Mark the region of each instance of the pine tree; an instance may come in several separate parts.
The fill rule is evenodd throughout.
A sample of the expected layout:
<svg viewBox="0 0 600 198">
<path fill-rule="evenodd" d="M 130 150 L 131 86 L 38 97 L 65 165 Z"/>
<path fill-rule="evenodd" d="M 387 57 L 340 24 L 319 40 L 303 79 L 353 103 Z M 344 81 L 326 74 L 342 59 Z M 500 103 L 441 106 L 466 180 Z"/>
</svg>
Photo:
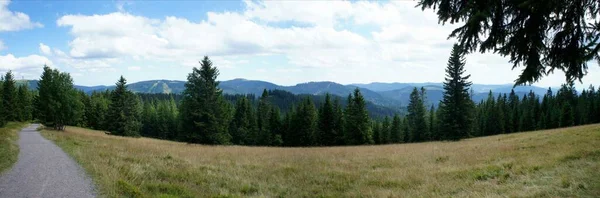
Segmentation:
<svg viewBox="0 0 600 198">
<path fill-rule="evenodd" d="M 380 143 L 382 144 L 386 144 L 391 143 L 390 135 L 391 133 L 391 123 L 389 117 L 386 116 L 383 121 L 382 124 L 380 132 L 380 139 L 381 139 Z"/>
<path fill-rule="evenodd" d="M 407 116 L 409 128 L 409 142 L 420 142 L 425 139 L 424 134 L 426 132 L 427 128 L 425 117 L 426 116 L 424 103 L 421 96 L 422 92 L 419 92 L 416 87 L 415 87 L 410 95 L 410 99 L 408 107 L 408 114 Z"/>
<path fill-rule="evenodd" d="M 378 121 L 373 121 L 371 124 L 371 130 L 373 134 L 373 135 L 374 144 L 382 144 L 382 134 L 381 136 L 382 131 L 382 127 L 381 123 L 377 122 Z"/>
<path fill-rule="evenodd" d="M 271 130 L 269 128 L 269 122 L 270 112 L 269 112 L 271 108 L 268 101 L 268 93 L 266 89 L 264 89 L 261 97 L 260 97 L 258 106 L 257 111 L 257 118 L 258 136 L 256 141 L 258 145 L 270 145 L 272 140 L 271 134 Z"/>
<path fill-rule="evenodd" d="M 47 66 L 44 66 L 44 70 L 41 77 L 40 81 L 38 81 L 38 92 L 39 96 L 36 102 L 35 107 L 38 114 L 38 118 L 43 125 L 54 128 L 56 130 L 64 130 L 66 125 L 75 121 L 81 116 L 82 109 L 84 108 L 82 103 L 78 98 L 78 92 L 73 87 L 72 79 L 68 73 L 61 73 L 55 69 L 51 69 Z"/>
<path fill-rule="evenodd" d="M 399 143 L 403 141 L 402 137 L 403 132 L 401 124 L 402 121 L 399 115 L 397 114 L 393 116 L 392 123 L 390 130 L 390 137 L 391 143 Z"/>
<path fill-rule="evenodd" d="M 319 144 L 322 145 L 332 145 L 336 143 L 336 139 L 338 135 L 335 129 L 335 112 L 333 104 L 331 102 L 331 98 L 328 92 L 325 97 L 325 101 L 319 110 L 319 131 L 321 136 Z"/>
<path fill-rule="evenodd" d="M 440 130 L 443 132 L 442 138 L 449 140 L 457 140 L 469 136 L 468 132 L 471 128 L 472 120 L 471 109 L 472 105 L 472 101 L 468 92 L 472 83 L 468 80 L 471 75 L 465 75 L 465 60 L 464 55 L 459 46 L 455 44 L 452 50 L 451 55 L 448 61 L 446 69 L 446 78 L 443 86 L 444 90 L 444 95 L 440 105 L 443 125 Z"/>
<path fill-rule="evenodd" d="M 428 113 L 429 118 L 428 121 L 428 127 L 429 135 L 428 139 L 431 140 L 437 140 L 439 139 L 439 135 L 438 130 L 436 117 L 436 113 L 433 103 Z"/>
<path fill-rule="evenodd" d="M 291 131 L 289 131 L 290 135 L 290 146 L 312 146 L 316 145 L 315 133 L 317 133 L 318 129 L 317 122 L 318 118 L 317 111 L 315 106 L 310 97 L 306 97 L 297 107 L 294 113 L 293 117 L 291 121 Z"/>
<path fill-rule="evenodd" d="M 182 139 L 188 142 L 214 144 L 229 144 L 231 140 L 231 136 L 228 132 L 228 107 L 222 95 L 222 90 L 218 88 L 219 82 L 216 80 L 219 74 L 218 68 L 212 66 L 212 63 L 206 55 L 201 62 L 201 69 L 193 68 L 193 72 L 188 75 L 188 80 L 185 85 L 185 90 L 184 90 L 179 112 L 180 112 L 181 128 Z"/>
<path fill-rule="evenodd" d="M 276 106 L 271 106 L 270 114 L 269 119 L 269 125 L 270 133 L 272 137 L 271 145 L 275 146 L 279 146 L 283 145 L 282 132 L 282 124 L 280 112 L 279 108 L 275 107 Z"/>
<path fill-rule="evenodd" d="M 370 124 L 370 119 L 366 107 L 366 102 L 359 89 L 357 87 L 354 91 L 353 95 L 349 95 L 348 100 L 348 104 L 344 113 L 345 117 L 346 126 L 344 130 L 346 137 L 346 144 L 354 145 L 361 144 L 368 144 L 373 143 L 373 139 Z"/>
<path fill-rule="evenodd" d="M 135 95 L 131 91 L 127 90 L 126 79 L 121 76 L 119 80 L 116 84 L 116 88 L 111 92 L 111 102 L 109 106 L 107 120 L 109 124 L 109 130 L 112 134 L 116 135 L 127 136 L 140 136 L 141 123 L 139 121 L 139 113 L 138 109 L 139 103 Z"/>
<path fill-rule="evenodd" d="M 238 99 L 236 104 L 235 111 L 230 130 L 232 137 L 232 142 L 239 145 L 250 144 L 255 143 L 251 139 L 250 135 L 252 135 L 256 127 L 256 122 L 254 118 L 254 113 L 252 109 L 252 106 L 249 101 L 246 97 L 242 97 Z"/>
<path fill-rule="evenodd" d="M 8 71 L 5 75 L 4 77 L 2 101 L 3 105 L 3 112 L 1 112 L 4 117 L 5 121 L 18 121 L 17 97 L 17 92 L 14 79 L 11 71 Z"/>
<path fill-rule="evenodd" d="M 1 97 L 0 99 L 0 127 L 3 127 L 6 123 L 4 112 L 4 105 L 2 100 L 1 102 Z M 4 82 L 3 77 L 0 76 L 0 96 L 3 97 L 3 84 Z"/>
<path fill-rule="evenodd" d="M 334 145 L 343 145 L 344 143 L 344 128 L 345 124 L 343 111 L 340 103 L 339 99 L 335 98 L 333 105 L 334 113 L 333 117 L 334 119 L 333 125 L 332 127 L 336 136 L 334 141 Z"/>
<path fill-rule="evenodd" d="M 17 120 L 22 122 L 32 120 L 32 108 L 33 110 L 32 101 L 32 95 L 28 88 L 26 84 L 19 86 L 17 97 L 17 101 L 18 118 Z"/>
</svg>

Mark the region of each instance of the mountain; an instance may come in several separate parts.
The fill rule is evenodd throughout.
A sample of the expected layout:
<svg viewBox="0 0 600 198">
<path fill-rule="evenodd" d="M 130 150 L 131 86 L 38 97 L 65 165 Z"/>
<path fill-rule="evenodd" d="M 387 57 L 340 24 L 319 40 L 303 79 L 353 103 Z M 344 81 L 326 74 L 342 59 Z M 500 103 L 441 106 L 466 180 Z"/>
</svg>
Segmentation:
<svg viewBox="0 0 600 198">
<path fill-rule="evenodd" d="M 302 83 L 291 86 L 283 86 L 264 81 L 241 79 L 234 79 L 220 82 L 220 87 L 224 93 L 231 94 L 253 94 L 257 96 L 261 95 L 264 89 L 271 90 L 283 90 L 294 94 L 323 95 L 327 93 L 339 96 L 344 98 L 358 88 L 364 96 L 366 100 L 376 105 L 388 107 L 392 107 L 407 106 L 410 94 L 413 88 L 425 87 L 427 91 L 426 96 L 429 104 L 437 105 L 442 98 L 443 94 L 443 83 L 377 83 L 344 85 L 333 82 L 312 82 Z M 185 88 L 185 81 L 169 80 L 151 80 L 132 83 L 127 86 L 130 90 L 137 93 L 181 93 Z M 511 84 L 497 85 L 472 84 L 472 88 L 474 93 L 473 100 L 480 101 L 487 98 L 489 91 L 492 91 L 495 95 L 509 93 L 513 87 Z M 545 94 L 547 89 L 534 86 L 519 86 L 514 88 L 515 92 L 520 96 L 529 92 L 530 90 L 539 95 Z M 76 88 L 87 93 L 98 91 L 111 90 L 115 86 L 85 86 L 75 85 Z M 21 83 L 27 83 L 31 89 L 37 89 L 37 80 L 21 80 Z"/>
</svg>

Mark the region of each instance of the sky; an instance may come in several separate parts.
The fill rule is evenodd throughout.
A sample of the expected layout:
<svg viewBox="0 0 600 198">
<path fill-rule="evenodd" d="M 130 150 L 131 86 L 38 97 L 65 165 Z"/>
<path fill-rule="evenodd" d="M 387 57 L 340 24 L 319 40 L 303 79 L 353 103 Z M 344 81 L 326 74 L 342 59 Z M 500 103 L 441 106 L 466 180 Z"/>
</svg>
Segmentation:
<svg viewBox="0 0 600 198">
<path fill-rule="evenodd" d="M 417 9 L 415 1 L 130 1 L 0 1 L 0 74 L 12 69 L 17 79 L 39 79 L 43 64 L 70 73 L 77 85 L 112 85 L 122 75 L 130 82 L 159 79 L 184 80 L 203 57 L 208 55 L 220 72 L 219 80 L 228 80 L 238 78 L 267 81 L 282 85 L 290 85 L 313 81 L 331 81 L 345 84 L 379 82 L 441 82 L 444 78 L 444 69 L 455 39 L 447 39 L 450 32 L 458 26 L 439 23 L 434 11 Z M 466 70 L 474 84 L 512 84 L 523 68 L 512 69 L 508 59 L 499 55 L 474 53 L 467 56 Z M 589 64 L 588 74 L 576 87 L 586 87 L 591 84 L 600 85 L 600 68 L 596 62 Z M 565 82 L 564 74 L 559 71 L 544 78 L 533 85 L 544 87 L 557 87 Z"/>
</svg>

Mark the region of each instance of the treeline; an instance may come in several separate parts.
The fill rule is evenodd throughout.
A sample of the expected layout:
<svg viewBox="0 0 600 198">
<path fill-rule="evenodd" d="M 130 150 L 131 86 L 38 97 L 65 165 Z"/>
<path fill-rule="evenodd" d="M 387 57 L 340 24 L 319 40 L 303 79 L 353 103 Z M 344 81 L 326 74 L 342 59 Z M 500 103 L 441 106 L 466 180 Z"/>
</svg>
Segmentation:
<svg viewBox="0 0 600 198">
<path fill-rule="evenodd" d="M 514 92 L 498 95 L 490 92 L 488 99 L 476 103 L 471 100 L 469 76 L 464 73 L 464 54 L 455 46 L 448 61 L 444 86 L 444 97 L 438 107 L 426 106 L 426 89 L 413 88 L 405 115 L 375 117 L 369 115 L 368 105 L 358 88 L 345 98 L 327 94 L 319 98 L 308 95 L 300 96 L 278 90 L 265 90 L 259 98 L 253 95 L 225 95 L 218 87 L 218 70 L 206 56 L 200 63 L 201 68 L 194 68 L 189 75 L 183 94 L 135 94 L 127 90 L 127 83 L 123 76 L 119 79 L 114 90 L 86 94 L 73 88 L 72 80 L 69 74 L 45 67 L 36 92 L 29 92 L 26 86 L 16 86 L 11 73 L 7 73 L 2 81 L 2 100 L 0 121 L 22 121 L 36 119 L 47 127 L 63 131 L 66 124 L 107 131 L 114 135 L 131 136 L 141 136 L 203 144 L 224 144 L 271 146 L 316 146 L 382 144 L 442 140 L 458 140 L 463 138 L 579 125 L 600 122 L 600 90 L 591 87 L 578 94 L 572 85 L 564 85 L 554 94 L 551 89 L 541 98 L 532 92 L 521 97 Z"/>
<path fill-rule="evenodd" d="M 8 71 L 4 76 L 0 77 L 0 100 L 1 98 L 0 107 L 0 127 L 3 127 L 8 121 L 12 121 L 21 122 L 32 120 L 33 111 L 32 100 L 35 93 L 29 90 L 26 84 L 21 85 L 17 86 L 11 71 Z"/>
</svg>

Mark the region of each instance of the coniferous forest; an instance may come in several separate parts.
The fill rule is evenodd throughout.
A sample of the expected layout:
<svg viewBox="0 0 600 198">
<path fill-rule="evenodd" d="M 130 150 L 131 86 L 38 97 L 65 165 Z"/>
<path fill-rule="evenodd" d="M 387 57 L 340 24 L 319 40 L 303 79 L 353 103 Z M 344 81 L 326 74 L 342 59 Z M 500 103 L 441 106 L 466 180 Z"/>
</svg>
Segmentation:
<svg viewBox="0 0 600 198">
<path fill-rule="evenodd" d="M 406 113 L 400 115 L 377 117 L 371 117 L 364 98 L 359 89 L 344 97 L 327 94 L 322 97 L 302 96 L 279 90 L 266 90 L 259 96 L 251 95 L 226 95 L 217 87 L 219 71 L 207 56 L 200 63 L 200 67 L 194 69 L 188 76 L 183 94 L 153 94 L 133 93 L 127 89 L 127 81 L 122 76 L 116 83 L 116 89 L 87 94 L 74 88 L 72 79 L 68 73 L 45 67 L 38 83 L 38 90 L 32 91 L 25 85 L 18 85 L 10 71 L 3 76 L 1 81 L 0 126 L 9 121 L 35 121 L 55 130 L 64 130 L 66 126 L 77 126 L 106 131 L 112 135 L 129 136 L 140 136 L 202 144 L 274 146 L 318 146 L 384 144 L 446 140 L 459 140 L 465 138 L 581 125 L 600 122 L 600 89 L 592 86 L 579 92 L 570 84 L 565 84 L 558 90 L 549 89 L 545 95 L 537 95 L 532 92 L 521 96 L 513 91 L 509 94 L 495 94 L 490 92 L 486 100 L 476 101 L 471 100 L 469 76 L 464 68 L 466 61 L 459 46 L 455 45 L 448 60 L 444 82 L 444 97 L 438 106 L 427 106 L 426 89 L 416 88 L 412 91 Z"/>
</svg>

